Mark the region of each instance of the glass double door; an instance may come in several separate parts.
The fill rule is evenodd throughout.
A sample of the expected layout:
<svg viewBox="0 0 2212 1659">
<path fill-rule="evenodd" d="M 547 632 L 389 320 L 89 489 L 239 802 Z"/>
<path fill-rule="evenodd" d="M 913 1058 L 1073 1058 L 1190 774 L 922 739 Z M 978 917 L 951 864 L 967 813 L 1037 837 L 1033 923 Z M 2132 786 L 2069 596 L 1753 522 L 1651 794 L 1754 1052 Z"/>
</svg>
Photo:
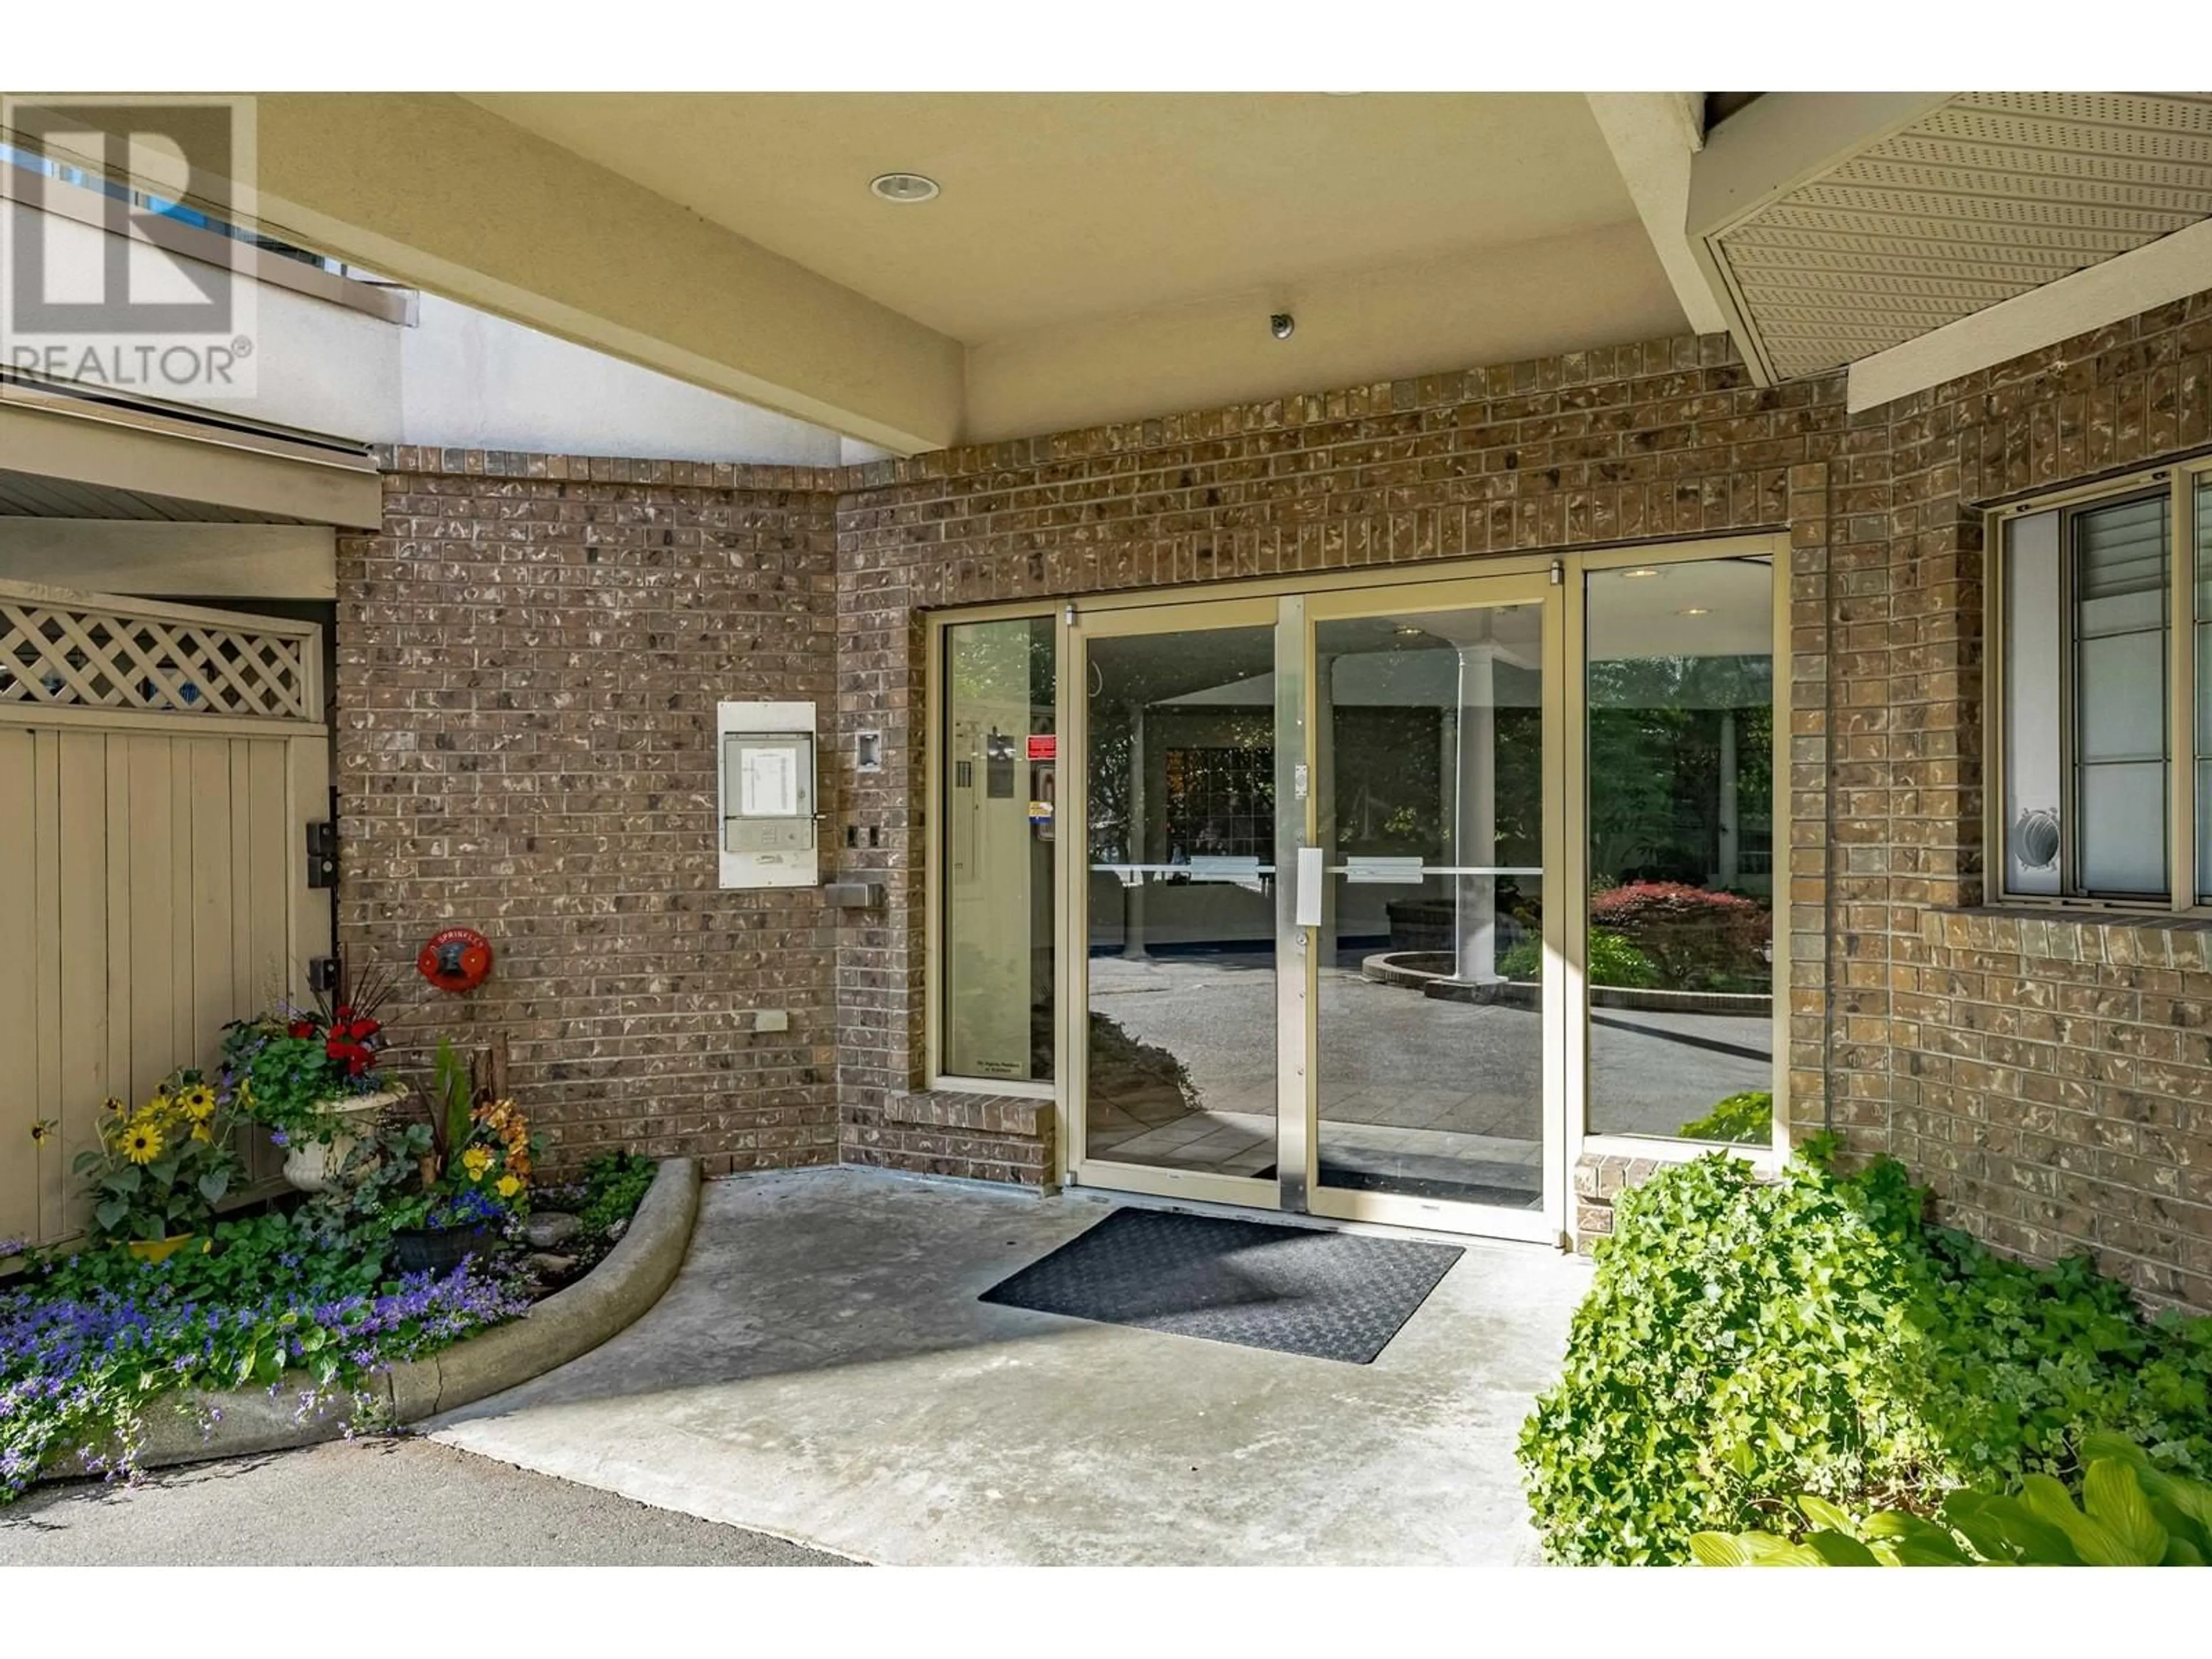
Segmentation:
<svg viewBox="0 0 2212 1659">
<path fill-rule="evenodd" d="M 1565 1221 L 1562 975 L 1542 970 L 1565 922 L 1557 892 L 1563 640 L 1559 591 L 1540 574 L 1092 612 L 1076 629 L 1071 815 L 1072 879 L 1079 985 L 1066 1014 L 1074 1175 L 1085 1184 L 1343 1217 L 1553 1240 Z"/>
</svg>

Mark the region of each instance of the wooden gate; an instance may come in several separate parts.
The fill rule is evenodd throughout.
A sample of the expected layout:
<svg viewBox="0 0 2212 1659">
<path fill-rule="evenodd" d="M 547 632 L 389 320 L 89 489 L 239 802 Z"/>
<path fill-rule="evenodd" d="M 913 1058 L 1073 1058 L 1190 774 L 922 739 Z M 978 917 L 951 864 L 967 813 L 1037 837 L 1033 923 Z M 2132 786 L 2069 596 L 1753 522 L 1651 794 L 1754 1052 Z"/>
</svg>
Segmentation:
<svg viewBox="0 0 2212 1659">
<path fill-rule="evenodd" d="M 110 1094 L 139 1101 L 173 1067 L 214 1062 L 223 1023 L 280 995 L 305 996 L 307 960 L 331 949 L 327 896 L 306 886 L 305 824 L 326 815 L 329 746 L 321 696 L 319 629 L 313 625 L 0 582 L 0 1235 L 54 1243 L 82 1231 L 87 1209 L 70 1164 L 97 1139 L 97 1113 Z M 40 1146 L 30 1132 L 40 1120 L 58 1127 Z"/>
</svg>

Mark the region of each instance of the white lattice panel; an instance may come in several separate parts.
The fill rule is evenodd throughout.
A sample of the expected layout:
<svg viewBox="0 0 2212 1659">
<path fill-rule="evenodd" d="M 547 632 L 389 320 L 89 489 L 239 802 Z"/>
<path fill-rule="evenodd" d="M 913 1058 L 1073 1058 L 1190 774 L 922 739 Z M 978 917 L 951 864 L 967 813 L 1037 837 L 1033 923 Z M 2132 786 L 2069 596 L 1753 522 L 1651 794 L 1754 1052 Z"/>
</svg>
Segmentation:
<svg viewBox="0 0 2212 1659">
<path fill-rule="evenodd" d="M 83 600 L 0 589 L 0 706 L 17 704 L 217 715 L 278 720 L 316 720 L 313 630 L 280 625 L 260 628 L 250 618 L 210 618 L 169 607 L 134 608 L 129 600 Z"/>
<path fill-rule="evenodd" d="M 1907 130 L 1867 149 L 1727 229 L 1714 245 L 1769 362 L 1780 377 L 1820 373 L 1888 347 L 2212 216 L 2212 95 L 2195 94 L 1972 93 L 1962 94 Z"/>
</svg>

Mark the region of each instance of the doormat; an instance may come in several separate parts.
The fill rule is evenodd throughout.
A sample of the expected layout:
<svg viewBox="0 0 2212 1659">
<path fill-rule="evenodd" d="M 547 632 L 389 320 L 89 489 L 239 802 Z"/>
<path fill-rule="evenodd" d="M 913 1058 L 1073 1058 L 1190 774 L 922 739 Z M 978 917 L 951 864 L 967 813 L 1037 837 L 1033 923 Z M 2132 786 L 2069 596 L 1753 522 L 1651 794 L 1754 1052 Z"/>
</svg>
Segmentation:
<svg viewBox="0 0 2212 1659">
<path fill-rule="evenodd" d="M 1260 1222 L 1126 1206 L 981 1295 L 982 1302 L 1355 1364 L 1371 1363 L 1464 1252 L 1458 1247 Z"/>
</svg>

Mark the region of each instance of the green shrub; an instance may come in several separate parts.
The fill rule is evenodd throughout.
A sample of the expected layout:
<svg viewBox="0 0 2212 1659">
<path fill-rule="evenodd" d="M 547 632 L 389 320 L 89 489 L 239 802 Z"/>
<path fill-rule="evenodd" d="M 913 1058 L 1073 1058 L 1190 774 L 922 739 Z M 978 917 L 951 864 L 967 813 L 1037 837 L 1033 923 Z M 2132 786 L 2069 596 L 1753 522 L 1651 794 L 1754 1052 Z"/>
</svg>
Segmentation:
<svg viewBox="0 0 2212 1659">
<path fill-rule="evenodd" d="M 1638 881 L 1594 893 L 1589 904 L 1591 926 L 1621 934 L 1656 966 L 1659 981 L 1669 988 L 1713 991 L 1760 992 L 1771 989 L 1771 971 L 1762 953 L 1772 940 L 1771 913 L 1765 904 L 1742 895 L 1695 887 L 1678 882 Z"/>
<path fill-rule="evenodd" d="M 2024 1476 L 2015 1494 L 1959 1490 L 1944 1498 L 1938 1522 L 1899 1510 L 1879 1511 L 1861 1521 L 1815 1497 L 1800 1497 L 1799 1507 L 1810 1525 L 1799 1540 L 1766 1530 L 1739 1534 L 1699 1533 L 1691 1540 L 1694 1559 L 1706 1565 L 2037 1565 L 2203 1566 L 2212 1561 L 2212 1485 L 2161 1471 L 2141 1448 L 2121 1437 L 2091 1434 L 2081 1449 L 2087 1462 L 2079 1507 L 2063 1484 L 2045 1474 Z"/>
<path fill-rule="evenodd" d="M 2076 1259 L 2042 1270 L 1996 1257 L 1965 1235 L 1923 1224 L 1924 1194 L 1887 1158 L 1847 1176 L 1829 1167 L 1826 1145 L 1815 1141 L 1778 1180 L 1759 1182 L 1742 1163 L 1718 1153 L 1673 1167 L 1620 1198 L 1614 1237 L 1600 1243 L 1594 1287 L 1574 1318 L 1562 1380 L 1539 1400 L 1519 1443 L 1528 1500 L 1548 1554 L 1568 1562 L 1673 1562 L 1686 1559 L 1692 1534 L 1752 1530 L 1802 1492 L 1858 1509 L 1890 1507 L 1931 1516 L 1953 1488 L 2075 1472 L 2082 1437 L 2096 1430 L 2128 1435 L 2181 1475 L 2212 1476 L 2212 1320 L 2143 1319 L 2123 1288 Z"/>
<path fill-rule="evenodd" d="M 1677 1133 L 1683 1139 L 1741 1144 L 1769 1145 L 1772 1140 L 1772 1092 L 1766 1091 L 1742 1091 L 1724 1097 L 1703 1115 L 1683 1124 Z"/>
<path fill-rule="evenodd" d="M 1650 959 L 1621 935 L 1602 929 L 1592 929 L 1589 942 L 1589 978 L 1595 985 L 1633 988 L 1650 988 L 1660 985 L 1660 971 Z M 1523 981 L 1541 979 L 1542 952 L 1540 940 L 1526 937 L 1498 957 L 1496 970 L 1506 979 Z"/>
<path fill-rule="evenodd" d="M 602 1236 L 618 1221 L 626 1221 L 636 1210 L 657 1175 L 658 1165 L 653 1159 L 628 1152 L 617 1152 L 594 1158 L 586 1164 L 583 1175 L 584 1202 L 578 1217 L 585 1231 Z"/>
</svg>

